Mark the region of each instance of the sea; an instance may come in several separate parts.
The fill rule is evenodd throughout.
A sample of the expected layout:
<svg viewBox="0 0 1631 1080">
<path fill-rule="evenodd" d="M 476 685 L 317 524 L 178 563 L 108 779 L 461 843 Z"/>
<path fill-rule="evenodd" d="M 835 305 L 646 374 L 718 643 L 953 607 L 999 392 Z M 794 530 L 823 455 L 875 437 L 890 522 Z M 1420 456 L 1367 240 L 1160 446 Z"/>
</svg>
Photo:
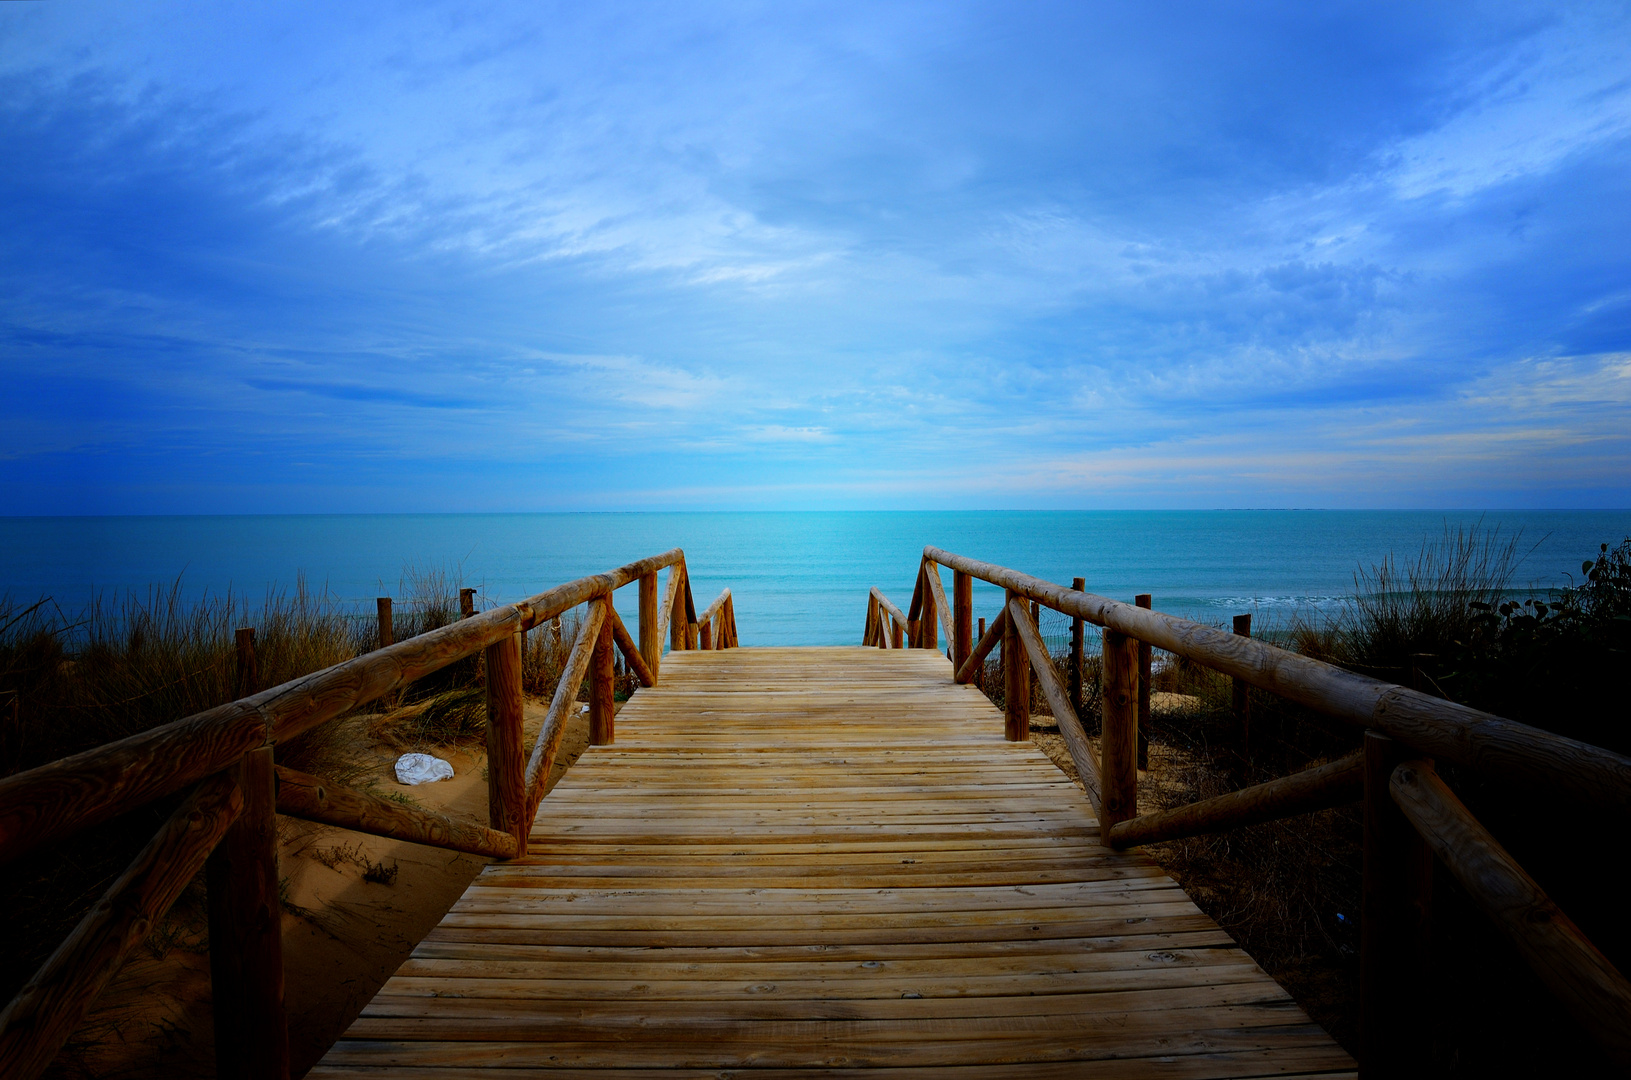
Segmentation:
<svg viewBox="0 0 1631 1080">
<path fill-rule="evenodd" d="M 922 549 L 930 544 L 1067 585 L 1080 575 L 1090 592 L 1128 601 L 1150 592 L 1156 609 L 1219 626 L 1241 612 L 1268 626 L 1336 615 L 1355 593 L 1356 575 L 1390 556 L 1405 563 L 1449 532 L 1473 529 L 1518 541 L 1518 591 L 1558 589 L 1580 579 L 1582 561 L 1631 534 L 1631 511 L 1418 511 L 1212 510 L 1208 511 L 954 512 L 779 512 L 43 517 L 0 517 L 0 591 L 10 608 L 47 598 L 69 616 L 99 596 L 105 601 L 175 586 L 189 599 L 229 592 L 252 602 L 302 581 L 340 607 L 368 615 L 377 596 L 409 597 L 416 578 L 474 587 L 483 608 L 507 602 L 677 546 L 684 549 L 699 610 L 728 586 L 743 646 L 860 644 L 869 587 L 876 586 L 903 609 L 909 602 Z M 975 615 L 993 617 L 1002 604 L 1000 591 L 976 582 Z M 617 609 L 632 626 L 638 609 L 633 586 L 616 595 Z"/>
</svg>

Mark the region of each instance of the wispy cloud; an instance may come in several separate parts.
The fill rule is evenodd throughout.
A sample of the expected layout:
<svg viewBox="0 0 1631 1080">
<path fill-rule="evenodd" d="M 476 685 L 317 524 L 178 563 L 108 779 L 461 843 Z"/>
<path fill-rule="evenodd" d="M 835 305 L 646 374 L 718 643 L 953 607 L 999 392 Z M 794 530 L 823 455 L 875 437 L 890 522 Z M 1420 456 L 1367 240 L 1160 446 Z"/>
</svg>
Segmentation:
<svg viewBox="0 0 1631 1080">
<path fill-rule="evenodd" d="M 1631 501 L 1630 427 L 1631 275 L 1631 17 L 1615 5 L 1402 8 L 1117 9 L 983 4 L 480 8 L 454 5 L 212 8 L 163 4 L 0 7 L 0 428 L 0 489 L 18 510 L 98 509 L 162 489 L 169 510 L 219 504 L 235 459 L 291 479 L 242 491 L 281 510 L 359 505 L 335 477 L 367 471 L 378 509 L 672 505 L 679 494 L 716 505 L 1235 505 Z"/>
</svg>

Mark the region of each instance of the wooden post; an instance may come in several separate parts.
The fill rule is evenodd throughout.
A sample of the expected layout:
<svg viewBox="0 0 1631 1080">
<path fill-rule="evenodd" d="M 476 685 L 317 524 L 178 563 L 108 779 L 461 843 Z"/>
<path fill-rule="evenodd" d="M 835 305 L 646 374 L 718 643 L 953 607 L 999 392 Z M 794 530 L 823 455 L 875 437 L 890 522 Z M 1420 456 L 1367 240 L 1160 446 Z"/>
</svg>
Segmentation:
<svg viewBox="0 0 1631 1080">
<path fill-rule="evenodd" d="M 974 673 L 973 678 L 974 685 L 983 692 L 985 688 L 984 669 L 983 661 Z M 983 638 L 986 633 L 986 621 L 983 617 L 978 620 L 978 637 Z"/>
<path fill-rule="evenodd" d="M 640 576 L 638 585 L 639 607 L 639 650 L 655 683 L 658 677 L 662 650 L 659 623 L 659 597 L 657 571 Z"/>
<path fill-rule="evenodd" d="M 1082 716 L 1085 710 L 1083 698 L 1084 644 L 1084 620 L 1079 617 L 1073 617 L 1071 625 L 1071 655 L 1068 687 L 1072 707 L 1078 717 Z M 1072 581 L 1072 591 L 1085 592 L 1085 577 L 1075 577 Z"/>
<path fill-rule="evenodd" d="M 669 648 L 672 653 L 686 649 L 688 636 L 687 607 L 684 595 L 686 589 L 684 564 L 676 564 L 670 568 L 669 591 L 670 598 L 669 613 Z"/>
<path fill-rule="evenodd" d="M 378 648 L 386 648 L 394 643 L 394 633 L 392 615 L 392 599 L 388 597 L 379 597 L 376 602 L 378 621 Z"/>
<path fill-rule="evenodd" d="M 974 640 L 972 634 L 972 576 L 963 571 L 954 571 L 953 588 L 953 626 L 952 659 L 954 671 L 961 667 L 972 651 Z"/>
<path fill-rule="evenodd" d="M 459 597 L 461 618 L 471 618 L 475 613 L 475 607 L 474 598 L 476 589 L 462 586 L 459 591 Z"/>
<path fill-rule="evenodd" d="M 881 636 L 880 607 L 875 595 L 869 592 L 867 610 L 862 644 L 868 646 L 877 645 Z"/>
<path fill-rule="evenodd" d="M 1243 752 L 1249 753 L 1251 744 L 1250 735 L 1250 701 L 1249 684 L 1237 677 L 1232 679 L 1232 706 L 1238 729 Z M 1235 635 L 1251 638 L 1251 614 L 1247 613 L 1233 617 L 1233 631 Z"/>
<path fill-rule="evenodd" d="M 891 644 L 892 648 L 899 649 L 903 648 L 905 643 L 905 628 L 900 622 L 891 618 Z"/>
<path fill-rule="evenodd" d="M 521 635 L 517 633 L 508 636 L 485 649 L 489 807 L 489 822 L 492 829 L 516 837 L 518 857 L 526 855 L 530 823 L 526 818 L 525 751 L 523 745 L 523 703 L 521 673 Z"/>
<path fill-rule="evenodd" d="M 1419 1075 L 1430 1060 L 1423 981 L 1429 928 L 1433 853 L 1392 799 L 1388 783 L 1397 764 L 1414 756 L 1406 747 L 1377 732 L 1367 730 L 1364 743 L 1363 850 L 1361 914 L 1360 1074 L 1365 1080 Z"/>
<path fill-rule="evenodd" d="M 255 642 L 255 629 L 250 626 L 236 629 L 235 638 L 237 656 L 235 697 L 241 699 L 255 693 L 258 682 L 258 669 Z"/>
<path fill-rule="evenodd" d="M 589 690 L 590 720 L 589 745 L 608 745 L 614 742 L 614 725 L 615 707 L 613 674 L 614 646 L 613 619 L 608 617 L 603 622 L 596 641 L 590 665 Z M 611 598 L 608 594 L 606 602 L 610 610 Z"/>
<path fill-rule="evenodd" d="M 289 1078 L 288 1039 L 284 992 L 276 828 L 276 780 L 272 746 L 246 752 L 236 770 L 244 808 L 208 859 L 206 869 L 211 972 L 217 1070 L 218 1076 L 278 1080 Z"/>
<path fill-rule="evenodd" d="M 704 651 L 714 649 L 713 640 L 713 619 L 708 619 L 698 623 L 699 639 L 699 648 Z"/>
<path fill-rule="evenodd" d="M 1137 780 L 1136 755 L 1137 650 L 1135 639 L 1106 628 L 1103 635 L 1101 762 L 1102 806 L 1100 825 L 1105 832 L 1116 823 L 1135 817 Z"/>
<path fill-rule="evenodd" d="M 923 563 L 920 567 L 920 574 L 924 576 L 923 594 L 919 630 L 921 639 L 920 647 L 939 651 L 939 617 L 933 592 L 927 585 L 926 575 L 933 573 L 938 574 L 938 568 L 928 563 Z"/>
<path fill-rule="evenodd" d="M 1002 665 L 1004 676 L 1005 712 L 1005 738 L 1009 741 L 1027 741 L 1029 737 L 1030 715 L 1030 667 L 1021 642 L 1018 629 L 1011 618 L 1005 621 L 1001 649 Z M 1018 593 L 1007 591 L 1004 596 L 1010 602 L 1020 598 Z"/>
<path fill-rule="evenodd" d="M 1149 770 L 1148 753 L 1151 718 L 1151 680 L 1152 648 L 1147 642 L 1139 641 L 1137 647 L 1138 675 L 1137 708 L 1137 768 L 1142 771 Z M 1136 594 L 1135 606 L 1146 609 L 1152 609 L 1152 594 Z"/>
</svg>

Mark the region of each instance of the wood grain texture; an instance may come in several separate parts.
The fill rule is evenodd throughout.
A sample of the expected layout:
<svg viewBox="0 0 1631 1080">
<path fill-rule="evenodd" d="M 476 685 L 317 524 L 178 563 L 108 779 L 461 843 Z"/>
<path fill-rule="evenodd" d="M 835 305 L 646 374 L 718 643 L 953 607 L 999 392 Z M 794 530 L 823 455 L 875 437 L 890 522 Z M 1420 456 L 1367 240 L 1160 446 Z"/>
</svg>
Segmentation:
<svg viewBox="0 0 1631 1080">
<path fill-rule="evenodd" d="M 657 572 L 653 571 L 640 575 L 638 587 L 640 649 L 648 675 L 641 677 L 645 686 L 655 686 L 660 676 L 660 666 L 662 651 L 662 633 L 660 625 L 658 581 Z"/>
<path fill-rule="evenodd" d="M 235 775 L 219 775 L 205 780 L 171 817 L 0 1015 L 0 1075 L 10 1080 L 30 1080 L 44 1071 L 131 951 L 138 946 L 198 872 L 243 807 L 243 801 Z"/>
<path fill-rule="evenodd" d="M 615 741 L 615 679 L 613 627 L 616 621 L 615 611 L 608 597 L 604 605 L 605 616 L 597 635 L 589 668 L 588 687 L 590 727 L 589 740 L 591 745 L 609 745 Z"/>
<path fill-rule="evenodd" d="M 248 1080 L 288 1080 L 290 1065 L 282 943 L 280 888 L 277 854 L 277 783 L 271 746 L 246 753 L 237 771 L 243 809 L 206 862 L 212 1008 L 218 1076 L 244 1077 Z"/>
<path fill-rule="evenodd" d="M 641 648 L 637 644 L 614 608 L 609 606 L 608 611 L 616 644 L 630 670 L 644 687 L 656 686 L 656 674 L 648 665 Z"/>
<path fill-rule="evenodd" d="M 525 751 L 523 743 L 524 703 L 523 699 L 521 633 L 515 633 L 487 647 L 484 652 L 487 765 L 489 796 L 489 824 L 493 830 L 512 836 L 515 850 L 524 850 L 526 821 L 530 821 Z"/>
<path fill-rule="evenodd" d="M 534 818 L 564 733 L 569 713 L 578 708 L 577 697 L 594 655 L 595 646 L 611 605 L 603 595 L 590 601 L 559 681 L 544 722 L 539 731 L 525 770 L 526 809 L 525 818 L 528 823 Z M 524 832 L 518 846 L 524 854 L 526 846 Z"/>
<path fill-rule="evenodd" d="M 1102 656 L 1102 715 L 1100 744 L 1101 760 L 1099 779 L 1102 799 L 1099 818 L 1108 828 L 1136 816 L 1137 781 L 1136 758 L 1137 730 L 1137 648 L 1134 640 L 1108 627 L 1103 633 Z"/>
<path fill-rule="evenodd" d="M 1224 674 L 1358 726 L 1377 729 L 1427 755 L 1476 767 L 1488 774 L 1523 783 L 1539 782 L 1581 804 L 1631 814 L 1631 757 L 1355 673 L 1216 628 L 1048 583 L 1032 576 L 928 546 L 924 557 L 1077 617 L 1197 661 Z"/>
<path fill-rule="evenodd" d="M 984 629 L 966 661 L 957 670 L 954 680 L 961 684 L 971 683 L 982 670 L 988 656 L 1005 638 L 1007 613 L 1005 608 L 996 618 L 988 629 Z M 982 628 L 985 620 L 981 620 Z"/>
<path fill-rule="evenodd" d="M 1631 1071 L 1631 983 L 1586 937 L 1461 802 L 1427 762 L 1408 761 L 1393 769 L 1389 782 L 1390 795 L 1433 852 L 1511 940 L 1539 979 L 1551 990 L 1621 1069 Z"/>
<path fill-rule="evenodd" d="M 1275 780 L 1166 811 L 1139 816 L 1113 825 L 1108 834 L 1111 847 L 1119 849 L 1231 829 L 1337 806 L 1357 800 L 1363 794 L 1363 751 L 1356 751 L 1348 756 Z"/>
<path fill-rule="evenodd" d="M 1096 812 L 1103 808 L 1098 764 L 1095 760 L 1080 720 L 1070 702 L 1068 689 L 1060 678 L 1037 628 L 1020 602 L 1014 600 L 1004 611 L 1006 617 L 1015 621 L 1020 640 L 1054 716 L 1064 742 Z"/>
<path fill-rule="evenodd" d="M 747 1067 L 764 1076 L 952 1077 L 1350 1075 L 1355 1065 L 1147 858 L 1102 848 L 1091 805 L 1033 744 L 1003 741 L 999 713 L 977 690 L 952 682 L 950 664 L 937 652 L 856 648 L 742 649 L 669 655 L 659 688 L 640 691 L 623 706 L 618 744 L 588 749 L 539 807 L 526 859 L 489 867 L 393 977 L 311 1076 L 475 1077 L 494 1067 L 518 1076 L 699 1077 Z"/>
<path fill-rule="evenodd" d="M 514 835 L 444 814 L 412 808 L 284 767 L 277 767 L 277 812 L 350 830 L 499 859 L 512 859 L 518 847 Z"/>
<path fill-rule="evenodd" d="M 281 742 L 574 607 L 665 566 L 683 567 L 683 552 L 677 548 L 601 574 L 577 579 L 512 605 L 505 605 L 235 701 L 40 767 L 0 779 L 0 865 L 21 854 L 173 792 L 235 764 L 245 751 L 269 741 Z"/>
<path fill-rule="evenodd" d="M 947 600 L 938 566 L 932 562 L 925 560 L 922 567 L 934 603 L 935 625 L 939 630 L 943 630 L 948 647 L 955 643 L 954 610 Z M 938 639 L 931 633 L 927 646 L 939 649 Z"/>
<path fill-rule="evenodd" d="M 1001 621 L 1003 626 L 1001 662 L 1004 684 L 1004 734 L 1007 741 L 1028 741 L 1030 714 L 1030 672 L 1029 661 L 1024 655 L 1016 620 L 1007 614 L 1017 602 L 1015 595 L 1008 592 Z"/>
</svg>

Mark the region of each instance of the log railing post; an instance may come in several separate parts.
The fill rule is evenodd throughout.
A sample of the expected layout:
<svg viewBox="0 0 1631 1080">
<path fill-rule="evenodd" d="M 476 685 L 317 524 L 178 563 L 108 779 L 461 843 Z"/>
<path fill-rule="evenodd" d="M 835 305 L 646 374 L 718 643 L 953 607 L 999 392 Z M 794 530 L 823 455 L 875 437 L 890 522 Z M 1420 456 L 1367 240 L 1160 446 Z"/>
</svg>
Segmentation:
<svg viewBox="0 0 1631 1080">
<path fill-rule="evenodd" d="M 1236 676 L 1232 681 L 1232 707 L 1238 730 L 1243 751 L 1249 754 L 1251 742 L 1250 735 L 1250 699 L 1249 684 Z M 1247 613 L 1233 617 L 1233 631 L 1235 635 L 1251 638 L 1251 614 Z"/>
<path fill-rule="evenodd" d="M 985 688 L 984 665 L 983 660 L 974 673 L 972 681 L 977 688 L 984 692 Z M 978 637 L 983 639 L 986 633 L 986 621 L 983 617 L 978 620 Z"/>
<path fill-rule="evenodd" d="M 1430 916 L 1433 853 L 1391 797 L 1389 785 L 1395 766 L 1414 756 L 1408 748 L 1377 732 L 1367 731 L 1364 738 L 1363 857 L 1361 910 L 1360 1075 L 1368 1080 L 1419 1075 L 1429 1060 L 1423 1016 L 1423 981 Z"/>
<path fill-rule="evenodd" d="M 869 593 L 862 644 L 866 646 L 876 645 L 880 627 L 879 614 L 879 606 L 876 595 Z"/>
<path fill-rule="evenodd" d="M 459 597 L 461 618 L 469 618 L 475 615 L 475 605 L 474 600 L 476 589 L 462 586 L 459 590 Z"/>
<path fill-rule="evenodd" d="M 639 611 L 639 650 L 655 684 L 658 678 L 662 649 L 659 626 L 659 597 L 657 571 L 652 571 L 641 576 L 638 583 Z"/>
<path fill-rule="evenodd" d="M 699 641 L 699 649 L 706 651 L 714 648 L 713 618 L 702 620 L 698 625 Z"/>
<path fill-rule="evenodd" d="M 258 668 L 255 641 L 255 629 L 251 627 L 241 627 L 235 631 L 236 663 L 235 698 L 242 699 L 255 693 L 258 687 Z"/>
<path fill-rule="evenodd" d="M 1013 619 L 1009 618 L 1004 623 L 1001 648 L 1001 655 L 1004 678 L 1005 713 L 1005 738 L 1009 741 L 1027 741 L 1029 737 L 1030 715 L 1030 666 Z M 1009 603 L 1021 598 L 1018 593 L 1009 591 L 1004 594 Z"/>
<path fill-rule="evenodd" d="M 895 649 L 900 649 L 904 647 L 905 641 L 905 626 L 891 616 L 891 647 Z"/>
<path fill-rule="evenodd" d="M 518 858 L 525 855 L 530 824 L 526 819 L 525 751 L 523 745 L 523 708 L 521 660 L 521 637 L 518 633 L 509 635 L 485 649 L 489 811 L 489 822 L 492 829 L 516 837 Z"/>
<path fill-rule="evenodd" d="M 1103 635 L 1101 762 L 1102 806 L 1100 821 L 1101 830 L 1107 830 L 1116 823 L 1136 816 L 1136 797 L 1137 779 L 1136 762 L 1137 642 L 1130 637 L 1106 628 Z"/>
<path fill-rule="evenodd" d="M 1147 771 L 1151 715 L 1151 682 L 1152 648 L 1147 642 L 1139 641 L 1137 647 L 1138 677 L 1137 702 L 1137 769 Z M 1135 606 L 1145 609 L 1152 609 L 1152 594 L 1136 594 Z"/>
<path fill-rule="evenodd" d="M 394 633 L 392 611 L 392 597 L 380 597 L 376 600 L 378 628 L 378 648 L 382 649 L 394 645 Z"/>
<path fill-rule="evenodd" d="M 927 575 L 931 573 L 938 574 L 938 569 L 934 564 L 924 561 L 920 567 L 920 574 L 924 575 L 922 590 L 923 594 L 919 630 L 921 648 L 939 651 L 939 616 L 933 591 L 927 586 Z"/>
<path fill-rule="evenodd" d="M 1081 717 L 1085 712 L 1083 696 L 1084 652 L 1084 633 L 1085 621 L 1078 616 L 1073 616 L 1071 623 L 1071 648 L 1068 687 L 1071 703 L 1077 716 Z M 1072 581 L 1072 591 L 1085 592 L 1085 577 L 1075 577 Z"/>
<path fill-rule="evenodd" d="M 670 597 L 669 610 L 669 648 L 672 653 L 686 649 L 688 628 L 684 595 L 685 587 L 684 581 L 685 573 L 683 564 L 677 564 L 670 569 L 669 592 Z"/>
<path fill-rule="evenodd" d="M 286 1080 L 289 1076 L 288 1038 L 285 1005 L 276 827 L 276 782 L 273 748 L 265 747 L 245 753 L 236 771 L 244 807 L 206 862 L 210 955 L 217 1075 L 258 1080 Z"/>
<path fill-rule="evenodd" d="M 613 671 L 614 663 L 614 642 L 613 619 L 608 616 L 603 622 L 597 638 L 590 664 L 589 691 L 590 719 L 589 745 L 608 745 L 613 743 L 615 736 L 614 725 L 615 707 Z M 609 594 L 605 599 L 610 611 L 611 599 Z"/>
<path fill-rule="evenodd" d="M 953 570 L 953 630 L 952 655 L 953 671 L 958 670 L 971 654 L 974 642 L 972 623 L 972 576 L 965 572 Z"/>
</svg>

